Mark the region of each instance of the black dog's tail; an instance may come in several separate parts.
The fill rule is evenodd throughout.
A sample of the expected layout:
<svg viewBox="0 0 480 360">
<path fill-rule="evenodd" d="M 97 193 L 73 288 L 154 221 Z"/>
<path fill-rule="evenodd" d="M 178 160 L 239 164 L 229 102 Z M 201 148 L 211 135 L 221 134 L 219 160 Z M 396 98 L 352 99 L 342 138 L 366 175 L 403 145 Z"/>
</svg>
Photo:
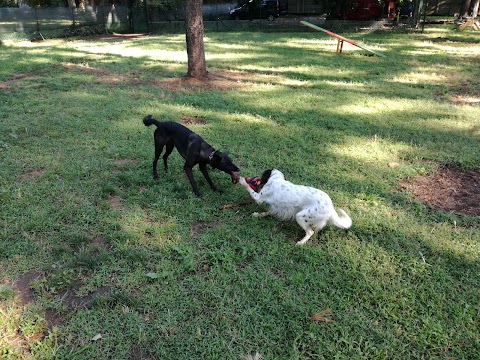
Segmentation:
<svg viewBox="0 0 480 360">
<path fill-rule="evenodd" d="M 158 128 L 161 124 L 162 123 L 152 117 L 152 115 L 147 115 L 149 116 L 144 117 L 143 122 L 145 126 L 149 126 L 153 124 L 157 126 Z"/>
</svg>

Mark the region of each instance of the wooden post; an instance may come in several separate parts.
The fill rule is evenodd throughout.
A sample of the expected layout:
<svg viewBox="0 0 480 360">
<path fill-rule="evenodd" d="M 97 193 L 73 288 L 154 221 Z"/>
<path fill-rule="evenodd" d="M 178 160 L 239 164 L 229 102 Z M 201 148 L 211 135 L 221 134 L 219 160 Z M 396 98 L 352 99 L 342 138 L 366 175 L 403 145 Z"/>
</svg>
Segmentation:
<svg viewBox="0 0 480 360">
<path fill-rule="evenodd" d="M 339 39 L 338 40 L 336 53 L 339 54 L 342 52 L 343 46 L 343 40 Z"/>
</svg>

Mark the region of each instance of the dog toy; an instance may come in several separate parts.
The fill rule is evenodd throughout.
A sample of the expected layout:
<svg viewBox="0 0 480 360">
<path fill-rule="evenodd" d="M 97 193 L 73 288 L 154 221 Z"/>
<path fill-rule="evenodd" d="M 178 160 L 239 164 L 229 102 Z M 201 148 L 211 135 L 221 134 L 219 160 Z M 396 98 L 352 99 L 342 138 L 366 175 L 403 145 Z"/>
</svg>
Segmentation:
<svg viewBox="0 0 480 360">
<path fill-rule="evenodd" d="M 218 209 L 221 210 L 237 207 L 251 204 L 252 202 L 252 200 L 247 201 L 238 203 L 234 203 L 226 204 L 219 206 Z"/>
<path fill-rule="evenodd" d="M 252 189 L 256 192 L 258 192 L 260 188 L 261 177 L 255 176 L 253 177 L 245 177 L 245 180 Z M 238 203 L 225 204 L 220 206 L 219 207 L 220 210 L 227 209 L 240 206 L 247 205 L 252 203 L 252 199 L 249 199 L 249 201 Z"/>
<path fill-rule="evenodd" d="M 249 184 L 250 188 L 251 188 L 256 192 L 260 191 L 259 190 L 261 179 L 260 177 L 256 176 L 252 177 L 245 177 L 246 182 Z"/>
</svg>

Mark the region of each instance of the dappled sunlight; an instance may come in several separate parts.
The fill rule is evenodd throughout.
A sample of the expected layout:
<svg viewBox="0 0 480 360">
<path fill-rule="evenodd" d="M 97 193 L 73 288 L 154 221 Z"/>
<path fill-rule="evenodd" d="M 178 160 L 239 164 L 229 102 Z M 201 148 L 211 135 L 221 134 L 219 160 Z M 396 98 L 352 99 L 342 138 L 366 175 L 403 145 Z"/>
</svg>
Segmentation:
<svg viewBox="0 0 480 360">
<path fill-rule="evenodd" d="M 7 45 L 19 48 L 45 48 L 58 46 L 60 44 L 64 42 L 63 40 L 55 40 L 51 39 L 53 40 L 48 40 L 41 42 L 34 42 L 25 40 L 21 41 L 10 41 L 6 40 L 5 42 Z"/>
<path fill-rule="evenodd" d="M 28 346 L 27 341 L 17 323 L 21 317 L 24 308 L 20 306 L 15 306 L 14 301 L 8 300 L 8 306 L 6 301 L 2 301 L 0 304 L 0 319 L 3 319 L 0 323 L 0 332 L 2 335 L 0 339 L 0 349 L 10 349 L 14 351 L 20 351 Z"/>
<path fill-rule="evenodd" d="M 299 75 L 302 75 L 311 77 L 313 71 L 315 77 L 319 78 L 323 76 L 328 77 L 332 77 L 332 72 L 336 75 L 341 75 L 345 77 L 350 77 L 354 78 L 358 76 L 358 72 L 354 69 L 342 68 L 334 68 L 336 69 L 322 67 L 318 67 L 305 65 L 289 66 L 285 66 L 267 67 L 257 64 L 248 64 L 244 65 L 238 65 L 237 68 L 241 70 L 253 72 L 266 73 L 280 74 L 294 78 Z"/>
<path fill-rule="evenodd" d="M 221 50 L 226 51 L 234 53 L 239 53 L 239 51 L 245 52 L 262 51 L 262 47 L 260 46 L 255 46 L 251 44 L 229 43 L 219 43 L 215 41 L 212 43 L 206 41 L 205 44 L 207 54 L 209 49 Z"/>
<path fill-rule="evenodd" d="M 178 241 L 179 237 L 178 231 L 179 226 L 173 218 L 165 219 L 151 219 L 146 210 L 137 206 L 133 208 L 122 208 L 122 216 L 119 221 L 121 225 L 121 230 L 128 235 L 127 245 L 138 246 L 145 246 L 157 249 L 164 248 L 167 244 Z"/>
<path fill-rule="evenodd" d="M 240 121 L 243 123 L 257 124 L 270 127 L 275 127 L 279 125 L 274 121 L 265 117 L 258 115 L 246 113 L 240 114 L 229 114 L 225 113 L 225 114 L 221 116 L 227 118 L 225 119 L 230 119 L 230 121 L 234 121 L 236 122 Z"/>
<path fill-rule="evenodd" d="M 480 54 L 480 46 L 474 46 L 470 43 L 458 44 L 459 43 L 452 44 L 436 42 L 434 43 L 430 41 L 419 41 L 411 43 L 413 47 L 414 45 L 414 50 L 406 50 L 405 53 L 414 56 L 447 54 L 452 54 L 464 56 L 475 56 Z"/>
<path fill-rule="evenodd" d="M 39 268 L 43 276 L 36 282 L 24 281 L 24 288 L 32 291 L 28 306 L 18 303 L 18 295 L 0 300 L 0 353 L 29 359 L 77 356 L 88 358 L 164 358 L 171 354 L 188 357 L 238 358 L 250 351 L 249 344 L 270 344 L 257 349 L 264 358 L 324 357 L 391 357 L 403 353 L 407 357 L 473 357 L 477 333 L 475 285 L 480 255 L 476 217 L 431 208 L 416 197 L 401 182 L 437 171 L 444 164 L 456 163 L 457 167 L 478 169 L 478 107 L 469 102 L 478 92 L 473 54 L 467 47 L 479 48 L 474 36 L 449 31 L 449 39 L 427 41 L 425 35 L 385 31 L 367 36 L 347 34 L 367 44 L 388 44 L 388 59 L 362 56 L 353 46 L 344 56 L 335 55 L 336 39 L 310 33 L 238 32 L 212 33 L 205 35 L 208 76 L 203 79 L 187 78 L 185 34 L 129 37 L 114 34 L 4 46 L 1 88 L 8 115 L 1 122 L 0 151 L 5 189 L 0 196 L 6 239 L 0 245 L 5 285 L 15 284 L 24 272 Z M 291 182 L 321 189 L 329 194 L 335 207 L 344 209 L 354 222 L 348 230 L 327 226 L 302 248 L 294 244 L 304 233 L 295 221 L 251 217 L 252 212 L 267 209 L 252 202 L 243 188 L 218 169 L 209 173 L 222 193 L 212 191 L 197 165 L 192 171 L 203 197 L 196 198 L 183 168 L 185 159 L 174 149 L 166 170 L 160 157 L 158 179 L 152 179 L 155 126 L 146 127 L 141 120 L 149 114 L 160 121 L 175 121 L 188 127 L 217 150 L 228 153 L 244 176 L 261 175 L 266 168 L 279 168 Z M 27 336 L 33 332 L 24 325 L 30 304 L 39 307 L 33 322 L 43 324 L 40 341 Z M 310 322 L 309 315 L 332 308 L 332 324 Z M 429 181 L 430 186 L 442 200 L 441 192 Z M 69 299 L 90 301 L 79 305 Z M 463 180 L 453 191 L 466 187 Z M 59 320 L 46 318 L 51 311 Z"/>
<path fill-rule="evenodd" d="M 365 88 L 367 84 L 366 82 L 350 81 L 333 81 L 327 80 L 323 83 L 334 88 L 343 88 L 347 89 L 356 88 Z"/>
<path fill-rule="evenodd" d="M 346 138 L 342 144 L 333 144 L 329 146 L 329 151 L 339 157 L 346 157 L 356 161 L 361 161 L 362 163 L 379 164 L 386 167 L 389 162 L 396 162 L 401 160 L 408 151 L 412 150 L 412 146 L 392 139 L 385 138 L 375 134 L 370 137 L 352 136 Z"/>
<path fill-rule="evenodd" d="M 345 115 L 351 115 L 353 118 L 361 114 L 372 115 L 386 114 L 390 112 L 403 112 L 405 113 L 409 110 L 415 109 L 415 104 L 411 100 L 403 99 L 373 98 L 369 97 L 368 99 L 360 98 L 356 101 L 355 101 L 336 106 L 336 112 Z"/>
<path fill-rule="evenodd" d="M 403 114 L 403 124 L 411 123 L 418 124 L 420 121 L 423 129 L 440 130 L 444 131 L 453 130 L 465 130 L 471 127 L 468 123 L 462 122 L 459 114 L 448 104 L 442 104 L 433 100 L 429 101 L 421 101 L 422 109 L 419 108 L 420 102 L 411 99 L 399 98 L 380 98 L 379 97 L 366 99 L 360 98 L 356 101 L 337 106 L 335 112 L 339 113 L 345 116 L 349 115 L 354 119 L 355 117 L 363 114 L 367 115 L 376 116 L 371 120 L 381 119 L 377 117 L 391 114 Z M 419 118 L 414 115 L 420 111 L 430 115 Z M 383 118 L 382 123 L 389 122 L 391 118 Z"/>
<path fill-rule="evenodd" d="M 445 84 L 445 81 L 448 80 L 448 76 L 444 73 L 438 73 L 441 69 L 438 67 L 419 67 L 414 71 L 402 73 L 401 75 L 396 75 L 392 77 L 391 81 L 394 82 L 409 84 Z"/>
<path fill-rule="evenodd" d="M 141 58 L 144 57 L 160 60 L 176 61 L 187 62 L 187 56 L 186 51 L 182 50 L 183 51 L 164 50 L 160 49 L 150 50 L 138 47 L 131 47 L 130 44 L 125 43 L 117 44 L 119 43 L 106 44 L 100 47 L 97 43 L 73 43 L 68 46 L 79 51 L 95 54 L 102 54 L 117 55 L 125 57 Z"/>
<path fill-rule="evenodd" d="M 252 53 L 247 51 L 242 53 L 236 52 L 231 52 L 219 54 L 220 53 L 208 53 L 208 52 L 205 54 L 207 62 L 209 60 L 224 60 L 237 61 L 250 59 L 254 59 L 255 57 L 256 56 Z"/>
<path fill-rule="evenodd" d="M 455 43 L 455 46 L 449 44 L 433 43 L 435 44 L 427 43 L 431 48 L 436 49 L 440 51 L 452 54 L 456 54 L 464 56 L 475 56 L 480 55 L 480 46 L 474 46 L 470 43 L 466 43 L 461 46 L 457 43 Z"/>
</svg>

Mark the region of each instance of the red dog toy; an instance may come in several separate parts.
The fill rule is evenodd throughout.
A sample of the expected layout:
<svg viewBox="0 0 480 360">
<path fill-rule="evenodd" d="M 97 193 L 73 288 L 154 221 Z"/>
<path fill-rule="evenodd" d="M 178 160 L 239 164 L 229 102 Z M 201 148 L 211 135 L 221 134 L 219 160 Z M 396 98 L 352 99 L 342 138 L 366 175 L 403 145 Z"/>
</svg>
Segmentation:
<svg viewBox="0 0 480 360">
<path fill-rule="evenodd" d="M 247 182 L 252 189 L 256 192 L 260 191 L 259 190 L 261 179 L 260 177 L 256 176 L 252 177 L 245 177 L 246 182 Z"/>
</svg>

